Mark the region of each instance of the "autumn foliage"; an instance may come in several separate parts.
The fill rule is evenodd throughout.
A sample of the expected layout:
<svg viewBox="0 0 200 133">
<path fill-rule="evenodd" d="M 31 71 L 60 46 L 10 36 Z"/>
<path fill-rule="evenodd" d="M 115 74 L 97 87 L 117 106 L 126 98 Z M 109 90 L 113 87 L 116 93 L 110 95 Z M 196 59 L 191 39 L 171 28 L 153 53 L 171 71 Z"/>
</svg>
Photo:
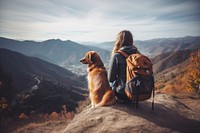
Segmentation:
<svg viewBox="0 0 200 133">
<path fill-rule="evenodd" d="M 200 50 L 199 50 L 195 52 L 191 52 L 190 57 L 188 60 L 186 60 L 178 65 L 167 69 L 155 75 L 156 79 L 156 88 L 158 92 L 160 92 L 172 95 L 180 95 L 184 94 L 184 95 L 196 94 L 200 93 Z"/>
<path fill-rule="evenodd" d="M 188 81 L 187 88 L 193 90 L 198 93 L 200 93 L 200 50 L 198 50 L 198 51 L 191 54 L 190 59 L 190 63 L 188 67 L 189 77 Z"/>
</svg>

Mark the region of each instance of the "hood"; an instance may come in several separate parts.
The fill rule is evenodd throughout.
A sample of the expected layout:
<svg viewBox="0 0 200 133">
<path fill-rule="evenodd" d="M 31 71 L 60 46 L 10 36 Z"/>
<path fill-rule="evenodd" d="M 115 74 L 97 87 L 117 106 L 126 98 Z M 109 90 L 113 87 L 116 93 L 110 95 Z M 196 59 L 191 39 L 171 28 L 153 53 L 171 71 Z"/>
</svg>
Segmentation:
<svg viewBox="0 0 200 133">
<path fill-rule="evenodd" d="M 133 46 L 125 46 L 119 49 L 125 52 L 130 55 L 131 54 L 133 54 L 137 52 L 137 48 Z"/>
</svg>

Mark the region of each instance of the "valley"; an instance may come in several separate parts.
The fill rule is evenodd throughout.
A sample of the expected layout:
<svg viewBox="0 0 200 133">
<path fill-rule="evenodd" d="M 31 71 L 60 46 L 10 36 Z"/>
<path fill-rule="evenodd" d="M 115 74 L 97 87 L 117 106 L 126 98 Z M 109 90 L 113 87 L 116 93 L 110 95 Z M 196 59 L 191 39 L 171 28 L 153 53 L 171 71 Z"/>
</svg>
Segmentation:
<svg viewBox="0 0 200 133">
<path fill-rule="evenodd" d="M 79 107 L 83 108 L 89 104 L 89 102 L 84 103 L 88 96 L 87 82 L 86 78 L 87 70 L 87 65 L 80 64 L 79 60 L 84 57 L 86 52 L 91 51 L 97 51 L 102 59 L 107 70 L 109 70 L 109 65 L 110 55 L 114 42 L 107 42 L 99 44 L 80 44 L 69 40 L 65 41 L 57 39 L 53 39 L 40 42 L 30 41 L 21 41 L 5 38 L 0 38 L 0 104 L 0 109 L 1 123 L 7 119 L 7 123 L 11 122 L 14 119 L 18 121 L 18 116 L 23 113 L 29 116 L 36 115 L 39 120 L 41 115 L 47 114 L 49 119 L 52 112 L 57 112 L 59 117 L 62 116 L 62 105 L 66 105 L 69 112 L 71 113 L 75 113 Z M 199 59 L 200 37 L 183 37 L 181 38 L 165 38 L 142 41 L 135 41 L 135 44 L 141 53 L 149 56 L 154 64 L 153 68 L 155 75 L 155 82 L 157 93 L 164 93 L 176 97 L 188 97 L 188 95 L 194 95 L 198 97 L 200 90 L 192 90 L 187 87 L 189 83 L 188 80 L 191 76 L 190 69 L 194 69 L 191 60 L 193 55 Z"/>
</svg>

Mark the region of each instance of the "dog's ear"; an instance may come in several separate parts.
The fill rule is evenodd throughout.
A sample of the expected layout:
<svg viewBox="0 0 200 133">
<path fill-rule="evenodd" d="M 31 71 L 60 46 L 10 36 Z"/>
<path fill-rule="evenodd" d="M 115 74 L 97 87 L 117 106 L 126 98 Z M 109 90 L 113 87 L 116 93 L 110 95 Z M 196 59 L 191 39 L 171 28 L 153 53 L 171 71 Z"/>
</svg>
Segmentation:
<svg viewBox="0 0 200 133">
<path fill-rule="evenodd" d="M 91 63 L 93 63 L 92 58 L 92 54 L 91 52 L 88 56 L 90 64 Z"/>
<path fill-rule="evenodd" d="M 90 61 L 93 63 L 95 62 L 95 57 L 96 59 L 97 54 L 94 50 L 93 52 L 92 50 L 91 55 Z"/>
</svg>

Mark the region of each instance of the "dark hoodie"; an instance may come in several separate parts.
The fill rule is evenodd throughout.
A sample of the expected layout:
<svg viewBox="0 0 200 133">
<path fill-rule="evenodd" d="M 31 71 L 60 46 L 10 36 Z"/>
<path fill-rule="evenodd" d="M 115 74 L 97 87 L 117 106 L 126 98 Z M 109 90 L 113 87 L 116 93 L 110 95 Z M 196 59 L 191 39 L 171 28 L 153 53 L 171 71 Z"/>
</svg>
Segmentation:
<svg viewBox="0 0 200 133">
<path fill-rule="evenodd" d="M 124 56 L 117 52 L 116 52 L 111 59 L 110 66 L 109 65 L 108 79 L 111 84 L 112 87 L 113 85 L 113 83 L 114 85 L 117 80 L 117 85 L 120 90 L 116 90 L 117 92 L 119 91 L 124 92 L 125 85 L 126 79 L 126 60 Z M 125 52 L 130 55 L 131 54 L 133 54 L 137 52 L 137 48 L 133 46 L 125 46 L 119 49 Z"/>
</svg>

